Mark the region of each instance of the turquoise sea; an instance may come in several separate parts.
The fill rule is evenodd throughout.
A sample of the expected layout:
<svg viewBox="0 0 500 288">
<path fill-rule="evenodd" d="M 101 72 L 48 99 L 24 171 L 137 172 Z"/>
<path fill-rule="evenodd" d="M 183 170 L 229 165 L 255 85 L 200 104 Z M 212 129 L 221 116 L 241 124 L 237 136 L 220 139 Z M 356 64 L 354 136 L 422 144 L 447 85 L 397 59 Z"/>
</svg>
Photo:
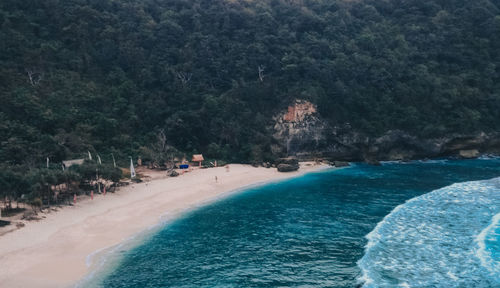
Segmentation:
<svg viewBox="0 0 500 288">
<path fill-rule="evenodd" d="M 84 287 L 373 287 L 500 287 L 500 158 L 484 158 L 473 160 L 435 160 L 404 163 L 383 163 L 382 167 L 356 163 L 345 169 L 327 170 L 280 182 L 249 189 L 228 198 L 195 210 L 172 222 L 166 224 L 134 247 L 115 251 L 115 260 L 83 283 Z"/>
</svg>

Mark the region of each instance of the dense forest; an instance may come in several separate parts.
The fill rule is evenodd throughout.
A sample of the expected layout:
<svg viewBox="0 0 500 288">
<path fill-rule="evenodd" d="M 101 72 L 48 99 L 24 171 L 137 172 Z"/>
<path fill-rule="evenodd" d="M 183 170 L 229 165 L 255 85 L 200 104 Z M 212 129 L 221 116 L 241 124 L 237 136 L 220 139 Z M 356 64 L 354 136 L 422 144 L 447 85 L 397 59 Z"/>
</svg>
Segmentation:
<svg viewBox="0 0 500 288">
<path fill-rule="evenodd" d="M 447 133 L 470 133 L 476 131 L 497 131 L 500 126 L 500 1 L 496 0 L 401 0 L 332 1 L 328 0 L 47 0 L 1 0 L 0 5 L 0 162 L 2 192 L 13 194 L 39 193 L 49 181 L 42 177 L 47 156 L 53 164 L 66 159 L 83 158 L 88 152 L 100 154 L 104 162 L 110 164 L 112 152 L 121 164 L 152 149 L 160 132 L 164 133 L 167 144 L 184 153 L 202 152 L 208 157 L 240 162 L 272 159 L 270 129 L 272 117 L 295 99 L 305 99 L 317 104 L 321 116 L 332 125 L 350 124 L 351 128 L 369 135 L 379 135 L 391 129 L 400 129 L 422 137 L 438 137 Z"/>
</svg>

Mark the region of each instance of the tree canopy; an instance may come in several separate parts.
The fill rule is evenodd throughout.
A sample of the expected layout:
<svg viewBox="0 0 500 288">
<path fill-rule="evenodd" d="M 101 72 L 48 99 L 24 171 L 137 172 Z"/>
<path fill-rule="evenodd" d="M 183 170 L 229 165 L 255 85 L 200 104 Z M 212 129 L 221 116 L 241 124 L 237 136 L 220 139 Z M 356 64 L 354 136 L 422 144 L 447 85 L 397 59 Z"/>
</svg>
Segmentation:
<svg viewBox="0 0 500 288">
<path fill-rule="evenodd" d="M 395 1 L 266 0 L 260 1 L 230 0 L 58 0 L 36 1 L 1 0 L 0 5 L 0 162 L 9 167 L 37 166 L 47 157 L 57 162 L 97 151 L 109 162 L 112 153 L 121 159 L 139 154 L 142 148 L 157 140 L 157 131 L 164 131 L 169 146 L 188 153 L 202 152 L 214 157 L 240 162 L 272 158 L 270 128 L 273 116 L 298 97 L 317 104 L 322 117 L 333 125 L 348 123 L 355 129 L 371 135 L 379 135 L 390 129 L 400 129 L 422 137 L 434 137 L 448 133 L 464 133 L 499 130 L 500 120 L 500 2 L 496 0 L 467 1 L 463 0 Z"/>
</svg>

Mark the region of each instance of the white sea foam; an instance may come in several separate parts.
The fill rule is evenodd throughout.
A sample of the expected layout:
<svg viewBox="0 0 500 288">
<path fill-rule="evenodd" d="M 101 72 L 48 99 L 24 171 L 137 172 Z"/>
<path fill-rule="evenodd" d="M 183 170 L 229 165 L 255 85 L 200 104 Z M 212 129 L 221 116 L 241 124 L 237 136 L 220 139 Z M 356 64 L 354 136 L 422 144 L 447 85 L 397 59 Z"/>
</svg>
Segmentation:
<svg viewBox="0 0 500 288">
<path fill-rule="evenodd" d="M 444 164 L 448 162 L 448 159 L 426 159 L 424 160 L 417 160 L 417 162 L 427 164 Z"/>
<path fill-rule="evenodd" d="M 400 160 L 384 161 L 380 161 L 380 164 L 384 166 L 386 165 L 401 164 L 413 164 L 417 163 L 424 164 L 444 164 L 448 162 L 450 160 L 446 159 L 425 159 L 423 160 L 416 160 L 404 161 Z M 486 159 L 490 159 L 492 158 L 488 158 Z"/>
<path fill-rule="evenodd" d="M 500 202 L 500 177 L 490 180 L 458 183 L 412 199 L 397 207 L 378 224 L 375 229 L 366 236 L 368 242 L 365 248 L 365 254 L 358 264 L 362 272 L 359 281 L 363 283 L 365 288 L 382 287 L 500 287 L 500 268 L 490 256 L 491 251 L 486 248 L 485 240 L 493 234 L 499 222 Z"/>
<path fill-rule="evenodd" d="M 487 246 L 487 241 L 490 241 L 498 243 L 500 240 L 500 235 L 496 231 L 500 229 L 500 212 L 493 217 L 490 225 L 483 230 L 479 234 L 476 238 L 476 240 L 478 247 L 476 255 L 481 260 L 481 264 L 487 269 L 491 272 L 494 277 L 500 277 L 500 261 L 499 261 L 493 257 L 492 252 Z M 500 253 L 498 250 L 497 253 Z"/>
<path fill-rule="evenodd" d="M 486 155 L 481 155 L 481 156 L 477 158 L 480 160 L 485 160 L 500 159 L 500 156 L 496 155 L 488 154 L 484 154 Z"/>
</svg>

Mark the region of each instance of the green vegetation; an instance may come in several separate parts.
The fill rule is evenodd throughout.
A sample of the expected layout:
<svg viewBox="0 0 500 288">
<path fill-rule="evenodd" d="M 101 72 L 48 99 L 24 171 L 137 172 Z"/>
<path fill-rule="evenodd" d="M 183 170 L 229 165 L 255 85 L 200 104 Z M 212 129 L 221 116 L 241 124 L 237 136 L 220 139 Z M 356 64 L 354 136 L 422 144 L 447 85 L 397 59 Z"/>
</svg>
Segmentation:
<svg viewBox="0 0 500 288">
<path fill-rule="evenodd" d="M 500 2 L 496 0 L 467 1 L 463 0 L 352 1 L 296 0 L 231 1 L 227 0 L 131 0 L 125 1 L 103 0 L 1 0 L 0 5 L 0 131 L 1 194 L 13 197 L 29 194 L 48 203 L 47 186 L 63 183 L 68 176 L 88 180 L 94 169 L 63 172 L 44 168 L 46 156 L 55 164 L 66 159 L 83 158 L 88 151 L 101 153 L 104 163 L 112 163 L 111 153 L 126 167 L 128 156 L 142 156 L 144 160 L 165 160 L 154 153 L 159 131 L 164 131 L 168 151 L 202 152 L 206 157 L 236 162 L 261 162 L 274 158 L 270 148 L 273 143 L 269 129 L 273 116 L 296 98 L 307 99 L 318 105 L 320 114 L 334 126 L 349 123 L 353 129 L 376 136 L 390 129 L 401 129 L 422 137 L 434 137 L 448 133 L 464 133 L 499 130 L 500 121 Z"/>
<path fill-rule="evenodd" d="M 13 209 L 12 200 L 22 201 L 39 209 L 44 205 L 67 203 L 73 199 L 73 194 L 77 194 L 88 193 L 93 189 L 97 191 L 97 178 L 101 187 L 110 187 L 119 182 L 122 176 L 122 171 L 118 168 L 114 168 L 113 165 L 100 165 L 91 161 L 86 161 L 81 165 L 76 165 L 72 166 L 68 169 L 62 170 L 60 166 L 49 166 L 49 168 L 29 168 L 21 166 L 0 166 L 2 173 L 0 173 L 0 187 L 2 187 L 2 200 L 6 201 L 6 210 Z M 28 170 L 21 172 L 21 168 Z"/>
</svg>

